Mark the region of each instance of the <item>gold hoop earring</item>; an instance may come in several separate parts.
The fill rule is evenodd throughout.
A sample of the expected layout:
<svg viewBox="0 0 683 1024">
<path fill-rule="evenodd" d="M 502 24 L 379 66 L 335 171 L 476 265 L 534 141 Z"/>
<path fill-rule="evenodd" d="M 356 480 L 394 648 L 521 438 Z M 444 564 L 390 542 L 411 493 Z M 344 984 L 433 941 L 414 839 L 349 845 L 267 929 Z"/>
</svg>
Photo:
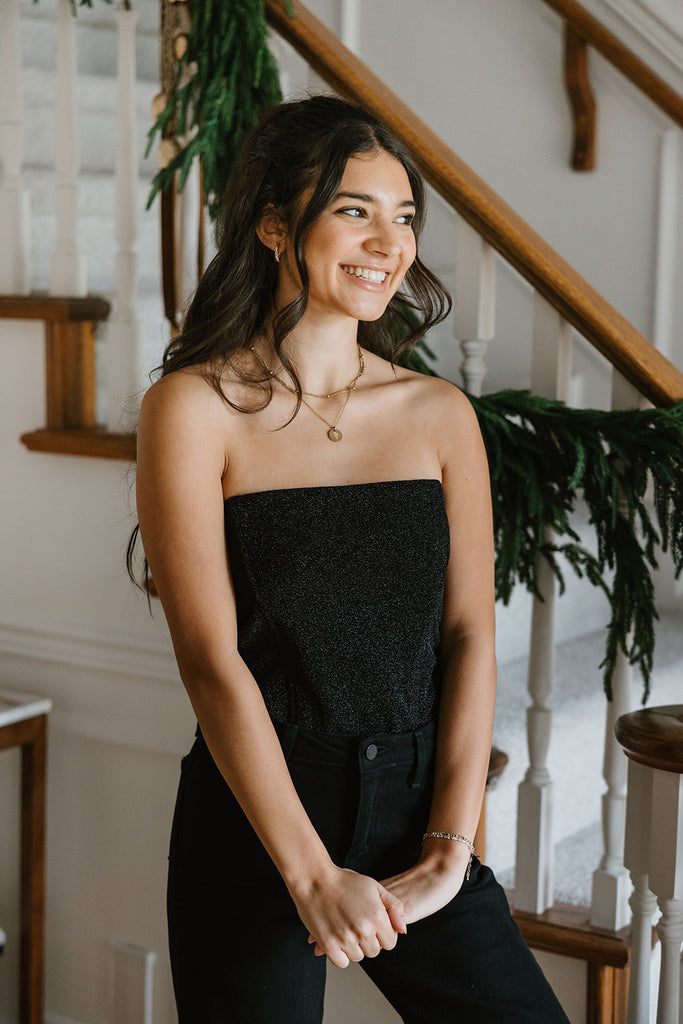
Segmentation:
<svg viewBox="0 0 683 1024">
<path fill-rule="evenodd" d="M 276 263 L 280 263 L 280 252 L 279 243 L 275 242 L 274 252 L 274 256 Z"/>
</svg>

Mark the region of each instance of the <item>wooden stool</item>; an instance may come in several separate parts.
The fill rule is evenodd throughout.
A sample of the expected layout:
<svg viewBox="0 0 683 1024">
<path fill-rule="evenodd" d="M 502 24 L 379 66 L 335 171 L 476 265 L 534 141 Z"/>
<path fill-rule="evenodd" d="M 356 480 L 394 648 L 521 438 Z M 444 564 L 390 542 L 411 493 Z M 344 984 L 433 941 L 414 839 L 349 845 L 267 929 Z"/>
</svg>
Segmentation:
<svg viewBox="0 0 683 1024">
<path fill-rule="evenodd" d="M 662 915 L 656 929 L 661 943 L 662 957 L 658 1001 L 657 1024 L 679 1024 L 681 956 L 683 937 L 683 705 L 650 708 L 621 716 L 616 723 L 615 732 L 629 759 L 625 850 L 624 863 L 630 870 L 634 888 L 631 904 L 633 911 L 633 941 L 627 1024 L 641 1024 L 649 1019 L 649 984 L 652 918 L 657 902 Z"/>
<path fill-rule="evenodd" d="M 21 695 L 0 692 L 0 750 L 20 745 L 22 755 L 21 810 L 20 929 L 20 1024 L 43 1024 L 44 982 L 45 830 L 45 784 L 47 717 L 52 707 L 50 700 L 28 698 Z"/>
</svg>

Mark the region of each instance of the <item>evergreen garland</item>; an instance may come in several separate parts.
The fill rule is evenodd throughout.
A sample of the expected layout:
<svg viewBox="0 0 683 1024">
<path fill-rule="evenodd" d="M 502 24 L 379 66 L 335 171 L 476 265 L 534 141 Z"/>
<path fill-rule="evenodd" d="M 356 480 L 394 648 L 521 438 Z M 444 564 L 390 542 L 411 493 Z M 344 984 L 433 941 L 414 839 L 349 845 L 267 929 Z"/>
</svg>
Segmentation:
<svg viewBox="0 0 683 1024">
<path fill-rule="evenodd" d="M 172 187 L 176 172 L 180 171 L 178 189 L 182 190 L 195 158 L 201 157 L 205 193 L 211 219 L 216 222 L 219 207 L 229 175 L 244 136 L 265 113 L 282 101 L 277 66 L 267 46 L 267 30 L 262 0 L 204 0 L 193 5 L 186 51 L 176 66 L 173 86 L 164 109 L 157 118 L 148 136 L 148 154 L 157 134 L 164 135 L 167 127 L 172 125 L 174 136 L 188 139 L 170 162 L 153 179 L 148 208 L 158 192 Z M 287 12 L 293 17 L 291 0 L 283 0 Z"/>
<path fill-rule="evenodd" d="M 677 579 L 683 567 L 683 401 L 669 409 L 632 410 L 609 412 L 577 409 L 521 391 L 509 390 L 471 400 L 478 417 L 489 459 L 493 494 L 497 597 L 507 604 L 517 581 L 537 594 L 537 558 L 542 553 L 550 562 L 562 592 L 565 583 L 556 556 L 561 553 L 576 572 L 604 590 L 610 602 L 611 616 L 607 632 L 603 682 L 607 698 L 611 699 L 611 680 L 619 649 L 643 673 L 643 704 L 649 697 L 657 618 L 651 570 L 657 568 L 656 549 L 670 550 Z M 581 493 L 597 537 L 597 556 L 583 548 L 569 518 Z M 552 543 L 545 536 L 548 526 L 557 534 Z"/>
</svg>

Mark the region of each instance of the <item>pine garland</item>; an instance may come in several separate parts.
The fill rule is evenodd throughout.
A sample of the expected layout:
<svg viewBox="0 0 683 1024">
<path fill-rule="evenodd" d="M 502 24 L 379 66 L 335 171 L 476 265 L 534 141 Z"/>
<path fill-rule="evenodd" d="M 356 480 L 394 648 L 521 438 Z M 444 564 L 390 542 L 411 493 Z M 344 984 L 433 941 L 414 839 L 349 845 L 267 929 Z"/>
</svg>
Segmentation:
<svg viewBox="0 0 683 1024">
<path fill-rule="evenodd" d="M 683 568 L 683 401 L 670 409 L 633 410 L 610 412 L 576 409 L 521 391 L 505 391 L 471 400 L 478 416 L 489 458 L 493 490 L 497 597 L 507 604 L 518 581 L 537 594 L 537 558 L 542 553 L 550 562 L 562 591 L 565 583 L 556 556 L 561 553 L 576 572 L 604 590 L 612 607 L 602 668 L 606 696 L 611 699 L 611 680 L 619 650 L 643 673 L 643 704 L 650 694 L 657 614 L 651 570 L 657 569 L 657 548 L 671 552 L 676 579 Z M 598 540 L 595 557 L 583 547 L 569 520 L 581 493 Z M 557 540 L 548 543 L 546 529 L 554 530 Z"/>
<path fill-rule="evenodd" d="M 159 191 L 170 188 L 179 170 L 178 189 L 182 190 L 195 158 L 201 157 L 204 186 L 211 218 L 215 223 L 228 178 L 244 136 L 265 113 L 283 100 L 276 64 L 267 46 L 267 28 L 262 0 L 203 0 L 193 5 L 186 51 L 176 66 L 174 82 L 165 108 L 159 115 L 148 136 L 148 154 L 157 135 L 163 135 L 168 125 L 173 124 L 176 138 L 187 140 L 174 157 L 153 179 L 148 208 Z M 293 17 L 291 0 L 283 0 L 288 14 Z"/>
</svg>

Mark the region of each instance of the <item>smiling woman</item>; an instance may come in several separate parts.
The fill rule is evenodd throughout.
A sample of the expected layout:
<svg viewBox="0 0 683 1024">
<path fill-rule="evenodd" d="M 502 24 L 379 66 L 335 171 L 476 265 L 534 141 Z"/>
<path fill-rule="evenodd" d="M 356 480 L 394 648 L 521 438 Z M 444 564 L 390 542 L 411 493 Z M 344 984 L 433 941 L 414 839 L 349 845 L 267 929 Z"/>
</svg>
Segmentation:
<svg viewBox="0 0 683 1024">
<path fill-rule="evenodd" d="M 407 1023 L 465 1020 L 470 1024 L 566 1024 L 566 1018 L 512 921 L 504 892 L 472 852 L 489 759 L 495 688 L 492 521 L 486 459 L 474 412 L 456 387 L 395 365 L 397 327 L 407 344 L 446 314 L 450 300 L 416 253 L 424 215 L 424 185 L 409 154 L 371 114 L 334 98 L 319 97 L 279 107 L 250 135 L 227 193 L 219 252 L 200 284 L 181 333 L 165 354 L 161 377 L 144 398 L 138 432 L 138 507 L 142 539 L 171 630 L 181 675 L 198 720 L 197 739 L 183 763 L 171 839 L 168 904 L 172 966 L 180 1024 L 321 1024 L 326 960 L 341 968 L 359 961 Z"/>
</svg>

